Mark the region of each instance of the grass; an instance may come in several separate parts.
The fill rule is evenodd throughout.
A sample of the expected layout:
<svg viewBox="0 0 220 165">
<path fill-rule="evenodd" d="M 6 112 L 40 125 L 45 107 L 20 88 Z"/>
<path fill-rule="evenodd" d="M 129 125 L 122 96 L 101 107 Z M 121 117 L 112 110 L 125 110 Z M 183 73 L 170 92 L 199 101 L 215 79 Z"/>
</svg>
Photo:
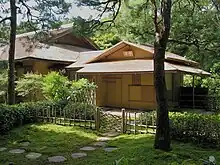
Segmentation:
<svg viewBox="0 0 220 165">
<path fill-rule="evenodd" d="M 43 154 L 43 156 L 36 160 L 29 160 L 25 158 L 25 153 L 23 154 L 15 155 L 8 152 L 8 150 L 0 153 L 0 165 L 8 165 L 9 162 L 14 162 L 15 165 L 52 165 L 47 160 L 48 156 L 53 156 L 60 155 L 65 156 L 68 160 L 61 164 L 68 165 L 113 165 L 115 161 L 124 158 L 121 164 L 124 165 L 123 161 L 128 161 L 129 165 L 168 165 L 174 162 L 181 163 L 186 160 L 191 160 L 196 165 L 202 164 L 201 159 L 207 159 L 211 155 L 215 156 L 218 162 L 220 162 L 220 151 L 208 149 L 203 149 L 189 144 L 174 142 L 172 144 L 173 150 L 170 152 L 163 152 L 158 150 L 154 150 L 153 147 L 154 137 L 151 135 L 122 135 L 113 139 L 108 142 L 108 146 L 115 146 L 119 148 L 118 150 L 108 153 L 104 152 L 102 148 L 96 149 L 98 150 L 88 152 L 88 157 L 81 159 L 71 159 L 71 153 L 75 152 L 79 152 L 79 148 L 92 143 L 96 140 L 97 136 L 94 132 L 75 127 L 54 125 L 55 124 L 46 124 L 38 125 L 32 124 L 34 125 L 28 125 L 15 129 L 8 135 L 0 138 L 0 147 L 6 146 L 8 149 L 17 148 L 25 148 L 26 152 L 38 152 Z M 21 147 L 19 143 L 24 141 L 29 141 L 30 145 L 26 147 Z M 185 163 L 189 165 L 189 162 Z"/>
</svg>

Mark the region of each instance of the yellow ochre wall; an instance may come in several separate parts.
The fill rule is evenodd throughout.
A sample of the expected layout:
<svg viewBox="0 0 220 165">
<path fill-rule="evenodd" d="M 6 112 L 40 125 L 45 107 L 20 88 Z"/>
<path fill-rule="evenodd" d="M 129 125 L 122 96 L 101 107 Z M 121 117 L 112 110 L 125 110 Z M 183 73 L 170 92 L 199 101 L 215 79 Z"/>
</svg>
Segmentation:
<svg viewBox="0 0 220 165">
<path fill-rule="evenodd" d="M 142 109 L 152 109 L 156 108 L 156 98 L 153 79 L 153 74 L 151 73 L 144 73 L 142 74 L 141 75 L 141 85 L 133 85 L 132 82 L 132 74 L 117 75 L 96 75 L 92 76 L 94 80 L 98 87 L 97 92 L 97 105 L 100 106 L 118 107 L 121 108 Z M 167 89 L 171 91 L 171 95 L 172 93 L 172 86 L 173 88 L 172 79 L 172 74 L 170 73 L 166 73 L 166 79 Z M 170 97 L 171 97 L 172 100 L 172 94 Z"/>
<path fill-rule="evenodd" d="M 127 46 L 123 48 L 115 52 L 114 52 L 102 59 L 100 60 L 103 61 L 110 61 L 125 60 L 140 59 L 153 58 L 152 54 L 141 49 L 131 46 Z M 133 51 L 133 55 L 135 55 L 130 57 L 125 57 L 123 54 L 124 51 L 129 51 L 129 50 Z"/>
<path fill-rule="evenodd" d="M 141 85 L 132 85 L 132 75 L 130 74 L 118 75 L 97 75 L 96 78 L 96 83 L 98 87 L 97 92 L 97 105 L 100 106 L 121 107 L 127 108 L 146 109 L 152 109 L 156 107 L 156 103 L 155 94 L 153 83 L 153 74 L 149 74 L 145 73 L 147 74 L 141 74 Z M 147 99 L 142 99 L 143 97 Z"/>
<path fill-rule="evenodd" d="M 33 63 L 33 72 L 36 73 L 46 74 L 50 71 L 49 70 L 50 63 L 46 61 L 41 60 L 43 61 L 37 61 Z"/>
</svg>

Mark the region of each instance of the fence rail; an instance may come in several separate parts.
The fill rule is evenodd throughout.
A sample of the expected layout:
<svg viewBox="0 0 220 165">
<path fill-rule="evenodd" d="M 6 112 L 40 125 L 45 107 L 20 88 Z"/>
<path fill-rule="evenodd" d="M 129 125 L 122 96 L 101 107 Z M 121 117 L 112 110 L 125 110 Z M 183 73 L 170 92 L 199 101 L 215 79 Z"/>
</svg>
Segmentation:
<svg viewBox="0 0 220 165">
<path fill-rule="evenodd" d="M 107 113 L 101 109 L 96 107 L 96 108 L 89 111 L 86 109 L 83 111 L 78 111 L 76 107 L 68 107 L 63 108 L 57 107 L 49 107 L 38 111 L 36 115 L 38 119 L 42 122 L 46 122 L 58 124 L 60 125 L 77 126 L 104 132 L 113 131 L 124 133 L 132 133 L 136 134 L 141 133 L 146 133 L 144 134 L 150 133 L 154 134 L 156 127 L 156 117 L 155 112 L 139 112 L 141 113 L 127 111 L 123 108 L 120 115 L 114 115 L 110 113 Z"/>
<path fill-rule="evenodd" d="M 125 124 L 122 124 L 123 128 L 122 127 L 123 133 L 132 133 L 136 134 L 139 133 L 143 133 L 145 134 L 150 133 L 154 134 L 156 129 L 156 114 L 153 112 L 142 112 L 138 113 L 136 112 L 132 113 L 130 112 L 126 112 L 125 109 L 122 109 L 122 116 L 124 121 L 121 122 Z"/>
<path fill-rule="evenodd" d="M 93 110 L 92 109 L 92 113 L 90 112 L 88 113 L 86 108 L 83 112 L 78 111 L 75 108 L 71 109 L 63 108 L 63 109 L 55 107 L 48 107 L 47 109 L 39 110 L 38 114 L 37 115 L 38 119 L 43 122 L 48 122 L 57 124 L 61 125 L 78 126 L 91 129 L 97 129 L 97 124 L 96 126 L 97 120 L 96 122 L 97 111 Z"/>
</svg>

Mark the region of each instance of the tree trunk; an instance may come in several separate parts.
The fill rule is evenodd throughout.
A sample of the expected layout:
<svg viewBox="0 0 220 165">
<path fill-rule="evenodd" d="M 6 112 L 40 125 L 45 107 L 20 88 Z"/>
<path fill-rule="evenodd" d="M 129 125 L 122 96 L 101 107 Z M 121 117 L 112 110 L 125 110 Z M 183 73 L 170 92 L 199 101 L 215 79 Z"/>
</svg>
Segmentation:
<svg viewBox="0 0 220 165">
<path fill-rule="evenodd" d="M 15 53 L 15 49 L 16 31 L 17 22 L 16 5 L 16 0 L 10 0 L 11 18 L 10 27 L 11 25 L 10 36 L 10 43 L 9 54 L 8 61 L 9 65 L 8 74 L 8 104 L 15 104 L 15 70 L 14 59 Z"/>
<path fill-rule="evenodd" d="M 161 0 L 161 9 L 162 13 L 161 14 L 163 22 L 162 26 L 158 26 L 157 14 L 158 10 L 155 6 L 155 16 L 154 20 L 156 35 L 155 34 L 154 53 L 154 82 L 156 94 L 157 106 L 157 125 L 154 145 L 155 149 L 159 149 L 167 151 L 171 150 L 170 145 L 170 135 L 168 107 L 167 96 L 167 91 L 166 87 L 165 76 L 164 65 L 166 48 L 169 36 L 170 30 L 171 8 L 171 0 Z"/>
<path fill-rule="evenodd" d="M 170 136 L 169 125 L 168 106 L 166 94 L 166 87 L 165 78 L 164 65 L 165 53 L 165 49 L 160 43 L 156 43 L 155 41 L 154 63 L 154 83 L 156 92 L 157 108 L 157 126 L 155 139 L 155 143 L 154 145 L 155 149 L 159 149 L 169 151 L 170 149 Z"/>
</svg>

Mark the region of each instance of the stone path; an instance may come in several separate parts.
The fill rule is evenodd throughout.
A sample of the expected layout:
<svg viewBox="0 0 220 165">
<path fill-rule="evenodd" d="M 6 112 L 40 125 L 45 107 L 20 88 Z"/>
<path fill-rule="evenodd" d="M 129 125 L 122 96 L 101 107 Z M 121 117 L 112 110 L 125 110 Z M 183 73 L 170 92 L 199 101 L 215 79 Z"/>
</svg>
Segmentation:
<svg viewBox="0 0 220 165">
<path fill-rule="evenodd" d="M 54 156 L 52 157 L 48 157 L 48 161 L 51 162 L 56 163 L 63 162 L 67 159 L 65 157 L 61 156 Z"/>
<path fill-rule="evenodd" d="M 88 156 L 87 155 L 87 153 L 74 153 L 70 156 L 73 158 L 80 158 Z"/>
<path fill-rule="evenodd" d="M 0 147 L 0 152 L 7 150 L 8 149 L 4 147 Z"/>
<path fill-rule="evenodd" d="M 117 147 L 108 147 L 104 148 L 104 151 L 109 152 L 110 152 L 114 151 L 118 149 Z"/>
<path fill-rule="evenodd" d="M 97 148 L 89 146 L 88 146 L 86 146 L 79 149 L 82 151 L 93 151 Z"/>
<path fill-rule="evenodd" d="M 8 152 L 15 154 L 20 154 L 25 152 L 25 150 L 23 149 L 13 149 Z"/>
<path fill-rule="evenodd" d="M 42 156 L 42 154 L 33 152 L 29 152 L 31 153 L 28 153 L 25 157 L 29 159 L 36 159 Z"/>
<path fill-rule="evenodd" d="M 116 150 L 119 148 L 115 147 L 106 147 L 107 145 L 107 141 L 111 140 L 114 136 L 115 137 L 119 135 L 119 133 L 113 132 L 107 132 L 109 133 L 104 133 L 102 137 L 97 138 L 97 141 L 93 143 L 89 146 L 85 146 L 79 149 L 81 151 L 93 151 L 97 149 L 98 148 L 103 148 L 103 150 L 107 152 L 111 152 Z M 57 155 L 59 156 L 54 156 L 48 157 L 48 161 L 52 163 L 58 163 L 66 161 L 67 159 L 63 156 Z M 40 153 L 33 152 L 29 152 L 24 156 L 28 159 L 33 159 L 31 160 L 37 159 L 43 155 Z M 81 152 L 75 152 L 77 153 L 72 153 L 71 156 L 74 159 L 82 158 L 87 156 L 87 153 Z M 13 149 L 9 150 L 9 153 L 16 154 L 21 154 L 25 152 L 25 149 L 19 148 L 15 149 Z M 22 147 L 28 147 L 30 144 L 31 143 L 27 141 L 19 144 Z M 0 153 L 8 149 L 5 147 L 0 147 Z"/>
<path fill-rule="evenodd" d="M 29 146 L 30 142 L 23 142 L 19 144 L 21 145 L 19 146 L 25 147 Z"/>
<path fill-rule="evenodd" d="M 91 145 L 95 146 L 100 147 L 105 147 L 107 143 L 105 142 L 99 141 L 101 142 L 96 142 Z"/>
</svg>

